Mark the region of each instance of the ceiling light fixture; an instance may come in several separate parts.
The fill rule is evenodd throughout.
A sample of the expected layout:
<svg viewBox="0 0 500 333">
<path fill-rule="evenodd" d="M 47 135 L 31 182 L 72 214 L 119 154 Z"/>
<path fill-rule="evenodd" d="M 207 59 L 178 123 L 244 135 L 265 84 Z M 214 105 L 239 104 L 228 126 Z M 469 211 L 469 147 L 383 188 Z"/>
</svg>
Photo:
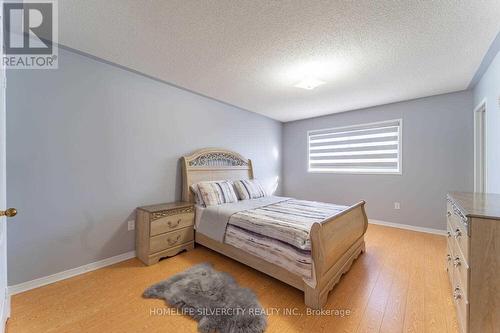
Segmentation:
<svg viewBox="0 0 500 333">
<path fill-rule="evenodd" d="M 326 82 L 320 80 L 312 77 L 306 77 L 294 85 L 294 87 L 303 88 L 301 89 L 311 90 L 317 87 L 326 83 Z"/>
</svg>

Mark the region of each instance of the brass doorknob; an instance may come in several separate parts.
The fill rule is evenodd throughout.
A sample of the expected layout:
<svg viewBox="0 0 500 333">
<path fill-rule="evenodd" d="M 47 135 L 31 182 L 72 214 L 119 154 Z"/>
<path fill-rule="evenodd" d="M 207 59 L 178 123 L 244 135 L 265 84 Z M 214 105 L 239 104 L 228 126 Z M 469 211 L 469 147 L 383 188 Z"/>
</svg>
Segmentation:
<svg viewBox="0 0 500 333">
<path fill-rule="evenodd" d="M 7 210 L 3 211 L 0 210 L 0 217 L 3 216 L 9 217 L 13 217 L 17 215 L 17 210 L 14 208 L 8 208 Z"/>
</svg>

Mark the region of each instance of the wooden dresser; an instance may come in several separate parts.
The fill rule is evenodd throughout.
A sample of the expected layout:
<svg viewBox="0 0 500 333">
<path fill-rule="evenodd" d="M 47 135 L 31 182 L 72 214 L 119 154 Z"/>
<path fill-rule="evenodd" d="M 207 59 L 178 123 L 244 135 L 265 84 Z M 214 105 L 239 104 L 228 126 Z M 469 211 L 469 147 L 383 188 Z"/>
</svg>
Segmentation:
<svg viewBox="0 0 500 333">
<path fill-rule="evenodd" d="M 500 332 L 500 194 L 450 192 L 447 197 L 447 246 L 446 263 L 453 294 L 453 298 L 457 314 L 457 319 L 462 333 L 481 333 Z"/>
<path fill-rule="evenodd" d="M 194 208 L 193 204 L 184 202 L 176 202 L 140 207 L 137 208 L 136 228 L 136 255 L 140 259 L 147 265 L 155 264 L 162 258 L 172 256 L 184 250 L 189 250 L 194 248 Z"/>
</svg>

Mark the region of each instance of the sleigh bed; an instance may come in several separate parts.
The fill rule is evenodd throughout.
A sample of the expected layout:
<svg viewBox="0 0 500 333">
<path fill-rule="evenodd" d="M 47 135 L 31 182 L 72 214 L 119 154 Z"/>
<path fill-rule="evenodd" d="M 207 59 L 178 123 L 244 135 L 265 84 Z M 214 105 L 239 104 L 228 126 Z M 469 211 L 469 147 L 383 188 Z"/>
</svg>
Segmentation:
<svg viewBox="0 0 500 333">
<path fill-rule="evenodd" d="M 343 206 L 337 213 L 311 225 L 308 236 L 310 243 L 310 254 L 314 279 L 313 284 L 305 280 L 303 276 L 242 249 L 243 247 L 235 246 L 213 239 L 200 232 L 195 232 L 195 242 L 216 251 L 303 291 L 305 296 L 305 303 L 309 308 L 320 309 L 325 305 L 329 292 L 339 280 L 344 273 L 348 271 L 353 262 L 365 249 L 364 237 L 367 227 L 367 218 L 364 207 L 365 202 L 361 201 L 351 206 Z M 239 154 L 225 149 L 210 148 L 197 151 L 190 155 L 182 157 L 182 195 L 183 201 L 195 203 L 194 195 L 190 189 L 190 185 L 205 181 L 254 179 L 254 175 L 251 160 L 245 158 Z"/>
</svg>

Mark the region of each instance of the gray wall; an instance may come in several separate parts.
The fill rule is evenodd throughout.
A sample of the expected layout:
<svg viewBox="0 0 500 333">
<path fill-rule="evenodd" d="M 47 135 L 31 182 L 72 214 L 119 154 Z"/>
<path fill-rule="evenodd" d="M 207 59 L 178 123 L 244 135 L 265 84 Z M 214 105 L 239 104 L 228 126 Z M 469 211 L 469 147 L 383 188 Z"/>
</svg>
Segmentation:
<svg viewBox="0 0 500 333">
<path fill-rule="evenodd" d="M 28 70 L 8 71 L 7 124 L 7 144 L 8 206 L 18 207 L 19 215 L 8 222 L 8 240 L 9 285 L 13 285 L 134 250 L 134 232 L 127 231 L 127 220 L 134 218 L 134 208 L 140 205 L 172 201 L 180 198 L 181 183 L 179 157 L 197 149 L 209 146 L 219 146 L 235 150 L 253 160 L 256 176 L 272 187 L 281 171 L 281 123 L 256 114 L 241 110 L 74 53 L 59 49 L 59 70 Z"/>
<path fill-rule="evenodd" d="M 363 199 L 367 201 L 368 218 L 428 228 L 445 229 L 444 209 L 445 205 L 445 195 L 448 190 L 456 190 L 469 191 L 473 190 L 473 140 L 472 97 L 471 92 L 467 91 L 419 99 L 293 122 L 283 124 L 283 189 L 284 195 L 313 200 L 349 204 Z M 357 175 L 314 173 L 307 173 L 307 143 L 306 134 L 309 130 L 388 120 L 398 118 L 403 118 L 403 175 Z M 401 202 L 401 210 L 394 210 L 395 201 Z"/>
<path fill-rule="evenodd" d="M 492 193 L 500 193 L 500 113 L 500 52 L 497 53 L 493 60 L 473 90 L 474 102 L 474 106 L 478 106 L 484 101 L 486 101 L 486 186 L 486 191 Z"/>
</svg>

